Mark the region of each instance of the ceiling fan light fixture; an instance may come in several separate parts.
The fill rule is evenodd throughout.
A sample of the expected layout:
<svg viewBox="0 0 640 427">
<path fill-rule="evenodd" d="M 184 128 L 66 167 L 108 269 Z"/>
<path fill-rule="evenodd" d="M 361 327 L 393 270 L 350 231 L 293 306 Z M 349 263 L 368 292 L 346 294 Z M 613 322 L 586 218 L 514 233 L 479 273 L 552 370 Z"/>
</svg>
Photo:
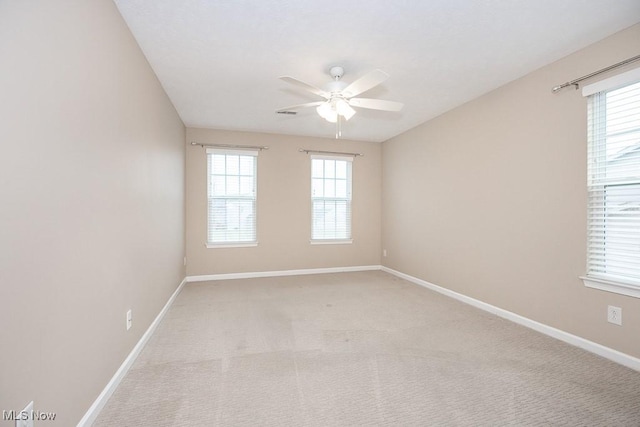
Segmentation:
<svg viewBox="0 0 640 427">
<path fill-rule="evenodd" d="M 325 118 L 328 122 L 332 123 L 336 123 L 338 118 L 338 113 L 332 110 L 330 114 L 328 114 Z"/>
<path fill-rule="evenodd" d="M 317 111 L 320 116 L 329 122 L 334 123 L 337 121 L 337 116 L 338 114 L 331 103 L 327 102 L 317 107 Z"/>
<path fill-rule="evenodd" d="M 341 115 L 342 116 L 347 120 L 348 120 L 355 115 L 356 111 L 350 106 L 346 100 L 342 99 L 341 99 L 336 102 L 336 106 L 337 114 Z"/>
</svg>

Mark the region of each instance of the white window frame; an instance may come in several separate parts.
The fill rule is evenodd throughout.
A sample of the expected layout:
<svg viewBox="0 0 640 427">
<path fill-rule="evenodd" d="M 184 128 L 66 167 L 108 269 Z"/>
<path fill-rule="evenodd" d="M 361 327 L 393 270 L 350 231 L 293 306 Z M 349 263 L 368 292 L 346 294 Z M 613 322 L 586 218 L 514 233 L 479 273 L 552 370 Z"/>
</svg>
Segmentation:
<svg viewBox="0 0 640 427">
<path fill-rule="evenodd" d="M 206 248 L 224 248 L 257 246 L 257 171 L 258 155 L 259 151 L 255 150 L 233 150 L 225 149 L 209 148 L 206 150 L 207 158 L 207 239 Z M 212 203 L 215 199 L 219 200 L 234 201 L 248 201 L 252 202 L 252 222 L 249 229 L 249 239 L 227 239 L 213 240 L 213 234 L 211 228 L 214 221 L 213 216 L 215 215 Z M 212 175 L 225 176 L 225 181 L 230 177 L 245 178 L 252 177 L 253 181 L 252 185 L 253 191 L 252 195 L 242 194 L 226 194 L 214 195 L 212 187 Z M 240 170 L 236 173 L 232 174 L 228 174 L 225 167 L 225 171 L 219 171 L 213 170 L 214 166 L 212 160 L 212 155 L 239 156 L 249 156 L 254 158 L 252 175 L 242 174 Z"/>
<path fill-rule="evenodd" d="M 311 179 L 311 235 L 310 244 L 350 244 L 353 242 L 352 235 L 352 191 L 353 186 L 352 179 L 352 170 L 353 156 L 325 155 L 311 155 L 310 158 L 311 171 L 310 175 Z M 324 160 L 342 161 L 346 163 L 346 197 L 327 197 L 324 193 L 320 196 L 314 193 L 314 181 L 321 178 L 314 177 L 313 168 L 314 160 Z M 346 202 L 346 236 L 337 238 L 335 237 L 325 237 L 319 236 L 315 227 L 316 221 L 316 216 L 315 203 L 320 201 L 327 202 Z M 335 182 L 343 178 L 329 177 L 325 176 L 324 170 L 322 179 L 325 182 L 330 180 Z M 328 185 L 332 184 L 329 181 Z"/>
<path fill-rule="evenodd" d="M 589 195 L 588 226 L 587 274 L 580 277 L 587 287 L 625 295 L 640 298 L 640 278 L 636 273 L 640 267 L 640 263 L 631 259 L 627 261 L 636 272 L 632 272 L 625 275 L 608 273 L 606 266 L 608 262 L 606 245 L 607 207 L 606 195 L 609 188 L 640 185 L 640 164 L 632 160 L 631 166 L 611 166 L 611 159 L 607 160 L 606 139 L 606 93 L 615 90 L 640 82 L 640 68 L 583 87 L 583 96 L 589 96 L 589 118 L 588 191 Z M 617 171 L 625 172 L 625 177 L 618 180 L 610 178 Z M 634 174 L 636 166 L 639 170 L 637 176 L 629 176 L 629 167 Z M 630 221 L 638 221 L 632 217 Z M 619 256 L 616 261 L 620 261 Z"/>
</svg>

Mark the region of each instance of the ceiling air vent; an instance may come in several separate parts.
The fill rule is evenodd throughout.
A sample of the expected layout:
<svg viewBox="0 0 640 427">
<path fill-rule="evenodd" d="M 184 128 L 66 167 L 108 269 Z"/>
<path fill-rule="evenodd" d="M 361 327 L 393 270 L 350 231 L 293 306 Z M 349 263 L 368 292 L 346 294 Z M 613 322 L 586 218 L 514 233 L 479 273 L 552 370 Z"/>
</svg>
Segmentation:
<svg viewBox="0 0 640 427">
<path fill-rule="evenodd" d="M 294 111 L 282 110 L 281 111 L 277 111 L 277 114 L 290 115 L 295 115 L 298 113 Z"/>
</svg>

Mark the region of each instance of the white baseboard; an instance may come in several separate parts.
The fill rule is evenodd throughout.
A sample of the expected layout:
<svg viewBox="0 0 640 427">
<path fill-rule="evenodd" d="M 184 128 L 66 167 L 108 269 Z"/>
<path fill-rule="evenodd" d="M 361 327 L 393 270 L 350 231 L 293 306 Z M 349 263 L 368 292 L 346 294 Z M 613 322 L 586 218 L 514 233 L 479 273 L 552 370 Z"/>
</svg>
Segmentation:
<svg viewBox="0 0 640 427">
<path fill-rule="evenodd" d="M 640 371 L 640 359 L 583 338 L 555 328 L 492 305 L 431 283 L 386 267 L 382 265 L 381 270 L 457 300 L 491 313 L 508 320 L 557 339 L 590 352 L 637 371 Z"/>
<path fill-rule="evenodd" d="M 230 273 L 206 275 L 187 276 L 187 282 L 211 281 L 220 280 L 255 278 L 285 276 L 319 274 L 330 273 L 353 272 L 362 271 L 381 270 L 383 266 L 377 265 L 371 265 L 367 266 L 336 267 L 324 268 L 288 270 L 238 273 Z"/>
<path fill-rule="evenodd" d="M 165 304 L 165 305 L 145 332 L 106 386 L 77 425 L 79 427 L 88 427 L 92 425 L 107 402 L 138 356 L 181 290 L 187 281 L 186 276 Z"/>
</svg>

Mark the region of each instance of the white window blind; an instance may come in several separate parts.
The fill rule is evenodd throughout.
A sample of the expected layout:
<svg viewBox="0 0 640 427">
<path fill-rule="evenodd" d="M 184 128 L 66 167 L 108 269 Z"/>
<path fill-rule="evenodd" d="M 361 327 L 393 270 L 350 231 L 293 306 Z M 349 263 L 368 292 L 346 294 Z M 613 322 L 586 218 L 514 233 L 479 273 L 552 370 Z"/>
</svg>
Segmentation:
<svg viewBox="0 0 640 427">
<path fill-rule="evenodd" d="M 320 156 L 312 155 L 311 160 L 312 169 L 311 180 L 312 210 L 312 241 L 350 241 L 351 237 L 352 161 L 353 157 L 331 156 Z"/>
<path fill-rule="evenodd" d="M 587 277 L 613 284 L 619 284 L 625 288 L 640 290 L 640 77 L 633 83 L 608 87 L 606 82 L 599 82 L 595 93 L 586 87 L 588 98 L 588 243 Z M 619 77 L 611 82 L 621 82 Z"/>
<path fill-rule="evenodd" d="M 207 149 L 208 177 L 208 245 L 217 246 L 252 244 L 256 243 L 256 192 L 257 151 Z"/>
</svg>

